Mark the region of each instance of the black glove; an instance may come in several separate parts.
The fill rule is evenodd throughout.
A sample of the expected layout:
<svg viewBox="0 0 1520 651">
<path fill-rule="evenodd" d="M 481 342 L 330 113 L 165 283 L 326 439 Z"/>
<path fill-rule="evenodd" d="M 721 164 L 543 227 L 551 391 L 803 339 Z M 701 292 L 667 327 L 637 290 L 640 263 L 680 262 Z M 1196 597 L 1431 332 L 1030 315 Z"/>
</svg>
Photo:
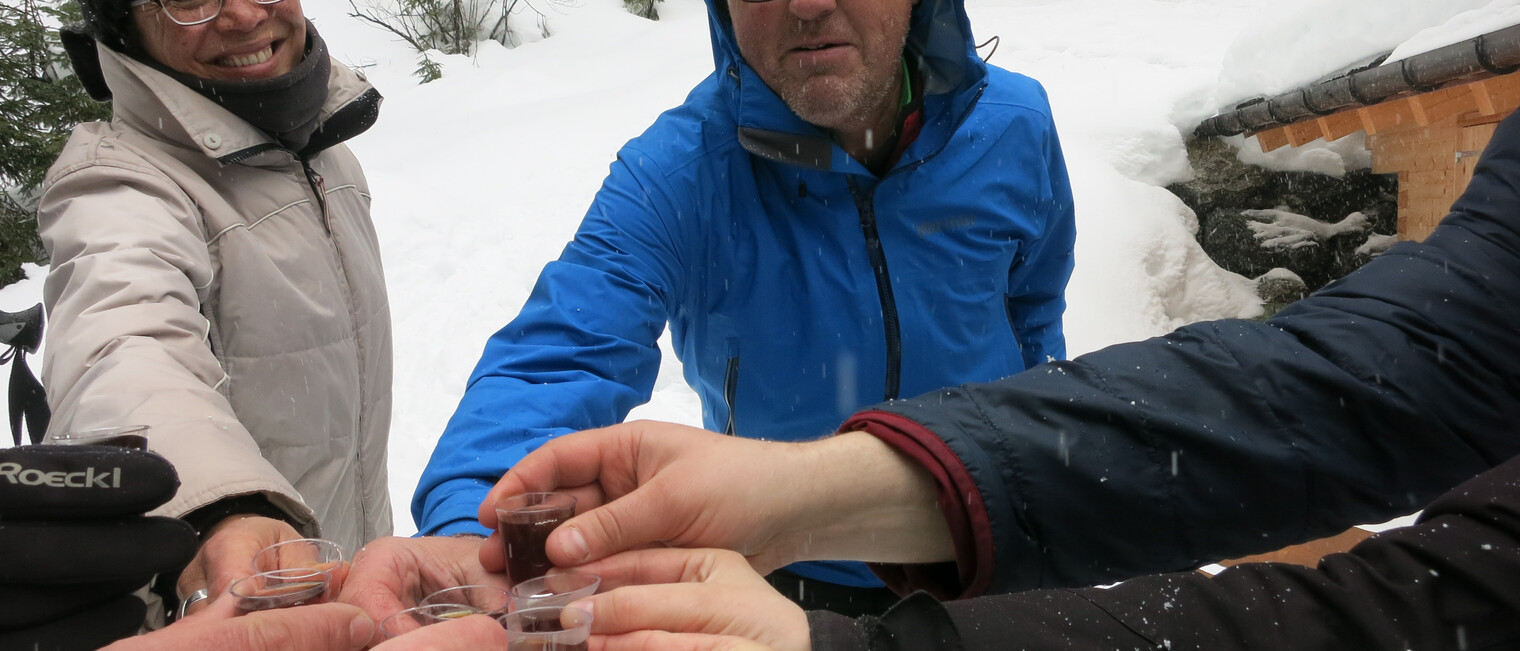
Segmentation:
<svg viewBox="0 0 1520 651">
<path fill-rule="evenodd" d="M 138 450 L 96 445 L 70 446 L 38 445 L 0 450 L 0 648 L 51 651 L 95 649 L 137 632 L 144 619 L 145 604 L 132 594 L 159 573 L 182 568 L 195 554 L 199 541 L 193 528 L 178 519 L 142 515 L 172 498 L 180 483 L 172 465 L 159 455 Z"/>
</svg>

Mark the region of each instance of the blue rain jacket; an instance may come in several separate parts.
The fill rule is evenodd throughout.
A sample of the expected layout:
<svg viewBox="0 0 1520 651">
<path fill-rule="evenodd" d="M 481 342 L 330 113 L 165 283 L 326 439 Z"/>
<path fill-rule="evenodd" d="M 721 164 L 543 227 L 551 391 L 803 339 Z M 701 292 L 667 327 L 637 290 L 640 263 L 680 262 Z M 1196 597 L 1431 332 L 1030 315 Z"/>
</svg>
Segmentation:
<svg viewBox="0 0 1520 651">
<path fill-rule="evenodd" d="M 422 534 L 479 531 L 476 512 L 489 487 L 516 462 L 552 436 L 616 423 L 650 397 L 661 358 L 656 342 L 668 322 L 685 378 L 701 397 L 705 427 L 747 437 L 792 440 L 823 436 L 860 407 L 941 387 L 1000 378 L 1064 354 L 1063 293 L 1073 267 L 1074 217 L 1070 187 L 1047 99 L 1037 81 L 986 65 L 976 56 L 968 19 L 960 0 L 921 0 L 913 14 L 906 59 L 922 73 L 923 127 L 894 167 L 878 178 L 788 108 L 740 58 L 723 3 L 709 1 L 716 71 L 620 152 L 573 241 L 543 271 L 520 315 L 491 338 L 421 479 L 411 509 Z M 859 564 L 811 564 L 797 573 L 850 586 L 881 585 Z"/>
</svg>

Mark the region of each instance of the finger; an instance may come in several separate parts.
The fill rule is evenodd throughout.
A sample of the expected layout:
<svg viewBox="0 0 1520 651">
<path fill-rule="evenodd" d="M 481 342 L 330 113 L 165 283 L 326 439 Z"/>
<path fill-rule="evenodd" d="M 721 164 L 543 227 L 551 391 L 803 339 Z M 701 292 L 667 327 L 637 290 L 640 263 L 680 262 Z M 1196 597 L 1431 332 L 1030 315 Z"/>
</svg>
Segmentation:
<svg viewBox="0 0 1520 651">
<path fill-rule="evenodd" d="M 11 584 L 51 583 L 62 584 L 105 582 L 130 579 L 143 584 L 155 574 L 184 566 L 195 554 L 200 539 L 194 528 L 180 519 L 138 516 L 117 519 L 17 521 L 0 519 L 0 559 L 27 559 L 26 561 L 0 563 L 0 583 Z"/>
<path fill-rule="evenodd" d="M 656 548 L 625 552 L 576 567 L 576 572 L 592 573 L 602 577 L 602 593 L 624 586 L 641 586 L 645 584 L 682 583 L 710 580 L 713 567 L 719 566 L 719 558 L 723 555 L 734 555 L 742 564 L 743 558 L 733 552 L 716 549 L 692 549 Z"/>
<path fill-rule="evenodd" d="M 109 647 L 109 651 L 146 651 L 160 649 L 235 649 L 239 651 L 337 651 L 362 649 L 368 644 L 374 632 L 374 622 L 359 609 L 345 604 L 324 604 L 252 613 L 245 616 L 226 619 L 187 620 L 152 633 L 125 640 Z"/>
<path fill-rule="evenodd" d="M 0 450 L 0 471 L 34 471 L 41 476 L 58 477 L 70 490 L 62 490 L 50 483 L 0 482 L 0 516 L 9 519 L 109 518 L 141 514 L 167 502 L 174 494 L 179 484 L 176 472 L 168 461 L 155 453 L 110 446 L 77 446 L 33 445 Z"/>
<path fill-rule="evenodd" d="M 482 541 L 479 553 L 479 559 L 482 566 L 487 572 L 505 572 L 505 551 L 500 531 L 495 531 Z"/>
<path fill-rule="evenodd" d="M 505 649 L 507 644 L 507 634 L 498 622 L 488 616 L 476 615 L 460 619 L 447 621 L 423 627 L 387 641 L 375 647 L 375 651 L 415 651 L 425 649 L 429 651 L 475 651 L 481 649 Z"/>
<path fill-rule="evenodd" d="M 662 631 L 639 631 L 634 633 L 612 636 L 592 636 L 590 647 L 591 651 L 772 651 L 772 647 L 755 641 L 733 636 L 721 636 L 697 634 L 681 634 Z"/>
<path fill-rule="evenodd" d="M 180 601 L 184 601 L 196 590 L 209 585 L 205 565 L 205 559 L 198 553 L 181 572 L 176 582 L 176 591 Z M 195 611 L 197 604 L 186 610 L 187 614 Z"/>
<path fill-rule="evenodd" d="M 756 611 L 757 604 L 752 603 L 755 591 L 747 588 L 696 583 L 625 586 L 581 601 L 574 604 L 593 613 L 592 633 L 599 635 L 618 635 L 643 630 L 662 630 L 681 633 L 696 633 L 722 635 L 745 631 L 754 628 L 742 620 Z"/>
<path fill-rule="evenodd" d="M 559 437 L 549 441 L 517 463 L 490 490 L 478 509 L 478 519 L 483 526 L 493 528 L 497 526 L 495 513 L 496 503 L 502 498 L 528 492 L 563 491 L 599 483 L 603 473 L 604 449 L 610 446 L 616 447 L 623 425 L 615 427 L 584 431 Z M 593 508 L 601 503 L 597 495 L 584 493 L 577 495 L 579 509 Z"/>
<path fill-rule="evenodd" d="M 807 637 L 806 614 L 767 584 L 739 554 L 724 550 L 655 549 L 622 554 L 586 568 L 603 576 L 603 585 L 622 585 L 575 604 L 593 612 L 593 633 L 599 635 L 621 635 L 647 630 L 739 637 L 770 643 L 776 640 L 788 641 L 788 649 Z"/>
<path fill-rule="evenodd" d="M 738 553 L 726 550 L 666 548 L 662 547 L 624 552 L 577 568 L 576 571 L 602 576 L 602 591 L 609 591 L 617 587 L 635 585 L 703 582 L 736 583 L 764 581 Z"/>
<path fill-rule="evenodd" d="M 330 594 L 336 595 L 341 593 L 343 587 L 351 570 L 351 563 L 345 561 L 341 561 L 327 570 L 331 575 L 331 581 L 328 589 Z"/>
<path fill-rule="evenodd" d="M 208 589 L 212 600 L 218 599 L 234 581 L 254 574 L 252 566 L 253 558 L 266 547 L 277 543 L 300 538 L 300 534 L 287 522 L 267 517 L 237 515 L 224 520 L 211 528 L 208 537 L 199 554 L 202 559 L 203 582 L 198 585 L 188 585 L 182 580 L 178 585 L 181 590 Z"/>
<path fill-rule="evenodd" d="M 415 564 L 405 545 L 387 538 L 369 543 L 356 555 L 338 597 L 339 601 L 360 607 L 378 621 L 415 604 L 420 579 Z"/>
<path fill-rule="evenodd" d="M 141 626 L 146 609 L 143 601 L 132 595 L 125 594 L 101 603 L 97 594 L 94 603 L 76 604 L 64 614 L 55 617 L 41 610 L 6 612 L 8 621 L 0 628 L 0 649 L 32 650 L 37 649 L 94 649 L 135 634 Z"/>
<path fill-rule="evenodd" d="M 203 601 L 188 608 L 186 618 L 179 621 L 193 621 L 230 619 L 241 614 L 237 609 L 235 598 L 215 600 L 214 604 L 211 600 Z"/>
<path fill-rule="evenodd" d="M 760 579 L 752 583 L 689 583 L 622 587 L 578 602 L 573 605 L 593 612 L 592 634 L 602 636 L 620 636 L 645 631 L 666 631 L 674 633 L 738 637 L 785 649 L 806 648 L 809 632 L 807 614 Z"/>
</svg>

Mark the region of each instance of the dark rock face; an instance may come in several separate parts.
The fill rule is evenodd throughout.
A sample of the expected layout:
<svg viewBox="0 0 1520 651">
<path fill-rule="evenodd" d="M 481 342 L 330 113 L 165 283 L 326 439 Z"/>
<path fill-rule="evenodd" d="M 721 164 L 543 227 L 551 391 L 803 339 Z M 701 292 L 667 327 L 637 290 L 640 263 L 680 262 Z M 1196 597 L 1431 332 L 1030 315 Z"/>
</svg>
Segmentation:
<svg viewBox="0 0 1520 651">
<path fill-rule="evenodd" d="M 1254 279 L 1274 268 L 1285 268 L 1300 276 L 1309 292 L 1352 271 L 1371 258 L 1357 251 L 1371 234 L 1393 235 L 1397 225 L 1397 176 L 1377 175 L 1365 170 L 1352 171 L 1343 178 L 1308 172 L 1275 172 L 1239 163 L 1232 148 L 1220 139 L 1211 138 L 1188 143 L 1196 179 L 1168 188 L 1197 213 L 1200 224 L 1198 239 L 1205 252 L 1221 267 Z M 1292 218 L 1299 215 L 1314 219 L 1318 224 Z M 1288 215 L 1277 215 L 1272 209 L 1279 209 Z"/>
</svg>

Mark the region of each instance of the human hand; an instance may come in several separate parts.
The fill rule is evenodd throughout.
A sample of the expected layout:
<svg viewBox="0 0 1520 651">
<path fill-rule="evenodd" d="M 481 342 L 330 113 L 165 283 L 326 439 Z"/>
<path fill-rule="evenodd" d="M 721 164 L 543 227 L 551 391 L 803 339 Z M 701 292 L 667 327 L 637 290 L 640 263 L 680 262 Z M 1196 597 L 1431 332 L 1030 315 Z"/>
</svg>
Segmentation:
<svg viewBox="0 0 1520 651">
<path fill-rule="evenodd" d="M 524 492 L 559 491 L 576 495 L 578 515 L 557 528 L 547 540 L 547 553 L 556 566 L 569 567 L 655 544 L 731 549 L 744 555 L 762 574 L 800 560 L 845 559 L 910 563 L 944 561 L 954 558 L 948 529 L 938 508 L 934 480 L 920 467 L 868 433 L 849 433 L 805 443 L 767 442 L 733 437 L 675 424 L 640 421 L 554 438 L 518 463 L 490 490 L 478 513 L 481 523 L 494 528 L 496 501 Z M 481 566 L 500 572 L 505 556 L 497 533 L 480 550 Z"/>
<path fill-rule="evenodd" d="M 626 552 L 577 569 L 602 576 L 604 592 L 573 604 L 593 613 L 592 648 L 601 651 L 641 651 L 646 649 L 729 650 L 773 648 L 779 651 L 809 651 L 810 628 L 804 611 L 770 586 L 741 555 L 725 550 L 652 549 Z"/>
<path fill-rule="evenodd" d="M 376 622 L 407 608 L 414 606 L 423 598 L 437 590 L 464 585 L 491 585 L 507 589 L 509 585 L 503 575 L 488 572 L 479 565 L 479 548 L 483 539 L 471 537 L 432 537 L 412 538 L 391 537 L 373 540 L 356 554 L 347 581 L 338 597 L 340 601 L 358 606 L 366 611 Z"/>
<path fill-rule="evenodd" d="M 220 600 L 234 581 L 254 574 L 251 563 L 254 556 L 267 546 L 288 540 L 301 539 L 302 535 L 286 522 L 268 517 L 245 515 L 235 515 L 224 519 L 208 530 L 205 540 L 194 558 L 181 574 L 177 582 L 177 589 L 182 598 L 199 589 L 208 590 L 208 598 L 188 606 L 185 613 L 192 614 Z M 340 578 L 335 575 L 334 583 Z"/>
<path fill-rule="evenodd" d="M 375 651 L 478 651 L 507 648 L 507 633 L 500 623 L 490 617 L 481 614 L 426 626 L 389 640 L 375 647 Z"/>
<path fill-rule="evenodd" d="M 143 623 L 146 606 L 132 594 L 159 573 L 177 569 L 192 557 L 198 541 L 194 529 L 180 520 L 141 515 L 169 500 L 178 488 L 178 477 L 169 461 L 154 453 L 120 447 L 36 445 L 0 450 L 0 560 L 0 649 L 94 649 L 136 632 Z"/>
<path fill-rule="evenodd" d="M 238 616 L 231 599 L 223 599 L 202 609 L 198 613 L 157 631 L 119 641 L 102 651 L 160 651 L 166 649 L 215 649 L 219 651 L 355 651 L 368 647 L 376 628 L 374 622 L 358 608 L 351 605 L 333 603 L 254 612 Z"/>
</svg>

